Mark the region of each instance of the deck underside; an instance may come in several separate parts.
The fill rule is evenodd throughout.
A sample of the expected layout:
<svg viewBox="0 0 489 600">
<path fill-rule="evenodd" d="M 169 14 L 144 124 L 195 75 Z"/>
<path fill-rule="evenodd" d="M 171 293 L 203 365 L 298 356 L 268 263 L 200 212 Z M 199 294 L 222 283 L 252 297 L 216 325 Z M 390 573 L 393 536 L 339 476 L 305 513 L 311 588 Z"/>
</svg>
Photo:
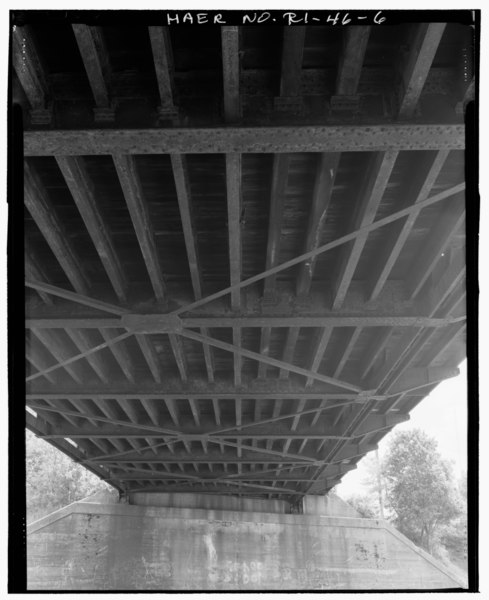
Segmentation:
<svg viewBox="0 0 489 600">
<path fill-rule="evenodd" d="M 27 427 L 79 461 L 121 491 L 192 492 L 299 500 L 305 494 L 325 494 L 441 381 L 455 375 L 466 350 L 464 106 L 473 96 L 471 27 L 453 23 L 406 24 L 387 27 L 169 27 L 117 24 L 107 26 L 38 21 L 13 28 L 13 98 L 24 110 Z"/>
</svg>

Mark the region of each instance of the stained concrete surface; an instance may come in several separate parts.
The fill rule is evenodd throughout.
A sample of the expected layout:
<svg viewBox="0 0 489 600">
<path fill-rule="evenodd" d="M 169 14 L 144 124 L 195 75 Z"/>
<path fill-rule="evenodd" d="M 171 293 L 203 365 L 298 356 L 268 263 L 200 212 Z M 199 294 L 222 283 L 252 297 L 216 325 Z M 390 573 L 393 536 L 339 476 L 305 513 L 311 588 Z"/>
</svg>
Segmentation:
<svg viewBox="0 0 489 600">
<path fill-rule="evenodd" d="M 384 522 L 352 517 L 336 517 L 317 514 L 291 514 L 109 504 L 75 503 L 29 526 L 28 531 L 28 590 L 349 590 L 372 589 L 430 589 L 459 588 L 463 585 L 449 573 L 447 569 Z"/>
<path fill-rule="evenodd" d="M 284 514 L 290 512 L 289 507 L 289 503 L 283 500 L 270 500 L 258 498 L 245 498 L 234 496 L 229 496 L 209 494 L 183 493 L 157 493 L 135 492 L 128 495 L 129 504 L 133 504 L 143 506 L 150 506 L 184 508 L 202 508 L 212 510 L 230 510 L 234 511 L 278 513 Z"/>
</svg>

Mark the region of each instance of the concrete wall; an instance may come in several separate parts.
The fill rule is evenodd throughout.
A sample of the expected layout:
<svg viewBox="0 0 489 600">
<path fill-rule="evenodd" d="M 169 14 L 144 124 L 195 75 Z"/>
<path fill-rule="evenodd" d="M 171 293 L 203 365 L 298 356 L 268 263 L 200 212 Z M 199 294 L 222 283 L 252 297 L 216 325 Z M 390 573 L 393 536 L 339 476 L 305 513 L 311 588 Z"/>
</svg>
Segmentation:
<svg viewBox="0 0 489 600">
<path fill-rule="evenodd" d="M 430 589 L 462 587 L 460 582 L 451 577 L 447 570 L 393 529 L 381 522 L 356 518 L 282 514 L 107 504 L 75 503 L 28 526 L 28 590 L 286 590 L 315 589 L 335 590 L 376 589 Z"/>
<path fill-rule="evenodd" d="M 129 495 L 129 504 L 144 506 L 149 506 L 183 508 L 200 508 L 210 510 L 225 510 L 251 512 L 261 512 L 285 514 L 290 512 L 290 507 L 288 502 L 281 500 L 274 500 L 246 498 L 242 498 L 235 496 L 216 495 L 210 494 L 176 493 L 156 493 L 134 492 Z"/>
<path fill-rule="evenodd" d="M 351 506 L 331 491 L 327 496 L 318 496 L 312 495 L 304 496 L 303 501 L 303 514 L 312 514 L 328 516 L 345 517 L 361 518 L 361 515 Z"/>
<path fill-rule="evenodd" d="M 207 494 L 183 493 L 154 493 L 137 492 L 129 494 L 129 504 L 148 506 L 218 510 L 288 514 L 292 512 L 290 503 L 282 500 L 276 500 L 245 498 L 230 496 Z M 349 517 L 359 518 L 361 516 L 356 510 L 331 491 L 327 496 L 316 496 L 310 495 L 303 498 L 300 512 L 304 514 L 312 514 L 328 516 Z"/>
</svg>

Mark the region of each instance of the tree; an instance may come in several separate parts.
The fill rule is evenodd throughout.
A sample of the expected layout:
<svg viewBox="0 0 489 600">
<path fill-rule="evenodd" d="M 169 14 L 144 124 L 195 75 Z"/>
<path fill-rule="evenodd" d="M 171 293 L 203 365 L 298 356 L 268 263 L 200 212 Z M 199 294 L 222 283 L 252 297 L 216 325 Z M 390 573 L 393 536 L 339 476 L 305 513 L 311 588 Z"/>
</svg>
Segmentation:
<svg viewBox="0 0 489 600">
<path fill-rule="evenodd" d="M 97 491 L 108 489 L 108 485 L 93 474 L 45 441 L 26 431 L 26 484 L 27 520 L 31 521 L 41 517 L 70 503 L 83 498 Z"/>
<path fill-rule="evenodd" d="M 448 552 L 451 560 L 459 566 L 465 569 L 467 568 L 468 549 L 467 544 L 467 476 L 465 471 L 460 477 L 458 481 L 458 500 L 461 508 L 460 512 L 449 524 L 444 526 L 440 533 L 440 538 L 441 542 Z"/>
<path fill-rule="evenodd" d="M 443 528 L 449 525 L 451 521 L 461 513 L 461 505 L 457 498 L 457 490 L 452 474 L 450 464 L 442 458 L 437 449 L 437 442 L 420 429 L 394 432 L 383 465 L 383 473 L 387 491 L 387 503 L 395 513 L 394 523 L 397 528 L 414 542 L 432 552 Z"/>
</svg>

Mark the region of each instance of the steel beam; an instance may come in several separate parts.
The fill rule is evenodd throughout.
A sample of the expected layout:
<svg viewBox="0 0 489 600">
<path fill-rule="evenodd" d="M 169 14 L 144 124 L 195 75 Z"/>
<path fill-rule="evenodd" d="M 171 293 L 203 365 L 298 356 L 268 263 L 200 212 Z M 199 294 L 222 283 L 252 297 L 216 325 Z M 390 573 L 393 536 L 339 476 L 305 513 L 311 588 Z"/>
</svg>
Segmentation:
<svg viewBox="0 0 489 600">
<path fill-rule="evenodd" d="M 399 327 L 424 327 L 441 328 L 464 319 L 464 316 L 439 318 L 417 315 L 371 316 L 367 313 L 363 316 L 330 316 L 298 316 L 230 316 L 192 317 L 170 319 L 171 313 L 145 315 L 127 314 L 122 319 L 112 318 L 101 319 L 96 317 L 74 318 L 26 318 L 25 325 L 27 329 L 35 328 L 40 329 L 52 328 L 103 329 L 122 327 L 134 333 L 146 334 L 165 333 L 182 333 L 184 329 L 203 328 L 244 328 L 283 327 L 317 328 L 322 327 L 326 328 L 341 327 L 378 327 L 382 326 Z"/>
<path fill-rule="evenodd" d="M 109 73 L 110 67 L 101 29 L 100 27 L 90 26 L 83 24 L 73 24 L 72 27 L 95 101 L 96 107 L 94 111 L 96 121 L 114 120 L 114 111 L 111 102 L 109 86 Z"/>
<path fill-rule="evenodd" d="M 336 84 L 336 95 L 344 95 L 351 96 L 356 94 L 358 87 L 371 28 L 367 26 L 357 26 L 343 28 L 343 48 L 338 69 Z"/>
<path fill-rule="evenodd" d="M 88 293 L 89 284 L 83 270 L 81 262 L 70 241 L 61 222 L 57 216 L 47 191 L 33 165 L 25 160 L 24 167 L 24 203 L 33 218 L 74 289 L 81 294 Z"/>
<path fill-rule="evenodd" d="M 48 101 L 50 97 L 50 88 L 48 80 L 33 39 L 29 26 L 20 26 L 14 25 L 12 31 L 12 65 L 29 103 L 32 109 L 30 113 L 32 124 L 45 125 L 50 123 L 52 118 L 51 109 L 48 105 Z"/>
<path fill-rule="evenodd" d="M 396 383 L 389 391 L 389 395 L 404 394 L 414 392 L 424 387 L 429 386 L 454 377 L 458 376 L 460 372 L 458 368 L 442 367 L 419 367 L 406 370 L 398 379 Z"/>
<path fill-rule="evenodd" d="M 441 150 L 432 154 L 429 160 L 425 159 L 415 167 L 408 192 L 402 201 L 403 206 L 410 203 L 412 209 L 404 221 L 399 221 L 391 228 L 389 233 L 384 239 L 380 256 L 375 261 L 375 265 L 370 276 L 369 287 L 369 300 L 375 299 L 381 292 L 408 238 L 421 211 L 423 202 L 429 195 L 449 155 L 448 150 Z"/>
<path fill-rule="evenodd" d="M 40 281 L 25 280 L 25 285 L 38 291 L 56 296 L 99 310 L 119 315 L 125 314 L 128 310 L 119 306 L 108 303 L 88 296 L 81 293 L 77 293 Z"/>
<path fill-rule="evenodd" d="M 221 30 L 222 60 L 223 66 L 224 109 L 224 114 L 226 122 L 234 122 L 240 119 L 240 64 L 239 41 L 239 27 L 223 26 Z"/>
<path fill-rule="evenodd" d="M 164 385 L 146 381 L 142 381 L 138 385 L 122 384 L 101 385 L 94 388 L 85 385 L 82 390 L 78 387 L 68 387 L 64 385 L 50 386 L 30 383 L 26 396 L 28 400 L 73 398 L 78 399 L 100 399 L 121 398 L 155 400 L 204 399 L 213 400 L 256 399 L 261 400 L 288 399 L 325 400 L 330 401 L 349 400 L 362 403 L 371 398 L 382 400 L 385 396 L 377 394 L 359 394 L 355 392 L 347 393 L 342 392 L 332 393 L 329 386 L 319 383 L 306 389 L 297 383 L 277 381 L 266 381 L 263 386 L 244 383 L 241 388 L 236 389 L 231 381 L 217 382 L 206 387 L 207 381 L 195 379 L 184 386 L 180 380 L 165 381 Z"/>
<path fill-rule="evenodd" d="M 141 183 L 138 175 L 134 157 L 117 153 L 112 155 L 119 180 L 146 266 L 156 297 L 160 302 L 166 298 L 166 287 L 163 276 L 148 207 L 145 201 Z"/>
<path fill-rule="evenodd" d="M 41 281 L 46 281 L 47 277 L 35 257 L 28 245 L 24 244 L 24 269 L 26 280 Z M 51 296 L 40 290 L 37 291 L 39 295 L 45 304 L 51 305 L 53 304 L 53 300 Z"/>
<path fill-rule="evenodd" d="M 82 158 L 78 157 L 58 157 L 56 159 L 59 167 L 83 220 L 113 287 L 120 301 L 125 303 L 126 297 L 127 281 L 112 241 L 111 235 L 99 211 L 92 182 L 90 180 Z"/>
<path fill-rule="evenodd" d="M 432 65 L 444 31 L 446 27 L 446 23 L 423 23 L 418 25 L 412 40 L 411 45 L 410 52 L 402 74 L 402 81 L 403 87 L 400 100 L 399 115 L 400 118 L 408 118 L 412 116 L 416 108 L 418 101 Z"/>
<path fill-rule="evenodd" d="M 176 116 L 177 111 L 174 105 L 174 100 L 173 61 L 172 57 L 170 33 L 168 26 L 152 26 L 148 28 L 151 45 L 160 100 L 160 117 L 170 116 L 171 117 Z"/>
<path fill-rule="evenodd" d="M 374 153 L 369 165 L 367 175 L 363 184 L 351 222 L 351 229 L 356 230 L 373 222 L 387 186 L 399 152 Z M 345 298 L 349 286 L 352 280 L 359 261 L 368 238 L 368 232 L 356 238 L 351 245 L 343 246 L 338 264 L 333 303 L 334 310 L 340 308 Z"/>
<path fill-rule="evenodd" d="M 28 156 L 133 154 L 160 154 L 253 153 L 335 152 L 405 150 L 448 150 L 465 148 L 465 126 L 446 123 L 434 124 L 377 124 L 373 123 L 342 126 L 331 125 L 313 126 L 194 128 L 107 130 L 66 130 L 30 131 L 24 132 L 24 155 Z"/>
</svg>

